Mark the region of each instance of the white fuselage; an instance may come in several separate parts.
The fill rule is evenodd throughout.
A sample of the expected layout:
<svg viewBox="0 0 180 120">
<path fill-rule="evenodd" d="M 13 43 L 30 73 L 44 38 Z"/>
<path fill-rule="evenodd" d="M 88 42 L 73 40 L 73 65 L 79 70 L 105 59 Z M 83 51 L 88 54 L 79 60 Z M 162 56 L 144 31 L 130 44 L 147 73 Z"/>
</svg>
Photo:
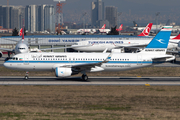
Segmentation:
<svg viewBox="0 0 180 120">
<path fill-rule="evenodd" d="M 68 66 L 70 67 L 74 65 L 84 64 L 88 64 L 101 62 L 105 60 L 108 57 L 109 53 L 23 53 L 25 54 L 20 54 L 13 56 L 13 59 L 11 59 L 5 62 L 4 65 L 7 68 L 17 70 L 31 71 L 35 70 L 40 71 L 53 71 L 58 67 Z M 136 53 L 113 53 L 110 60 L 106 63 L 102 63 L 100 66 L 91 68 L 89 70 L 89 67 L 83 67 L 84 71 L 88 72 L 107 71 L 118 71 L 134 69 L 150 66 L 155 62 L 151 58 L 168 56 L 174 58 L 173 56 L 169 55 L 152 54 Z M 168 61 L 166 60 L 161 60 L 163 61 L 158 61 L 158 63 L 161 62 Z"/>
<path fill-rule="evenodd" d="M 73 45 L 72 44 L 73 49 L 78 50 L 76 51 L 92 52 L 101 52 L 105 50 L 107 47 L 108 51 L 109 51 L 116 48 L 125 47 L 146 47 L 153 38 L 149 37 L 145 38 L 146 37 L 136 37 L 138 38 L 134 37 L 136 38 L 121 38 L 118 40 L 110 40 L 106 39 L 100 40 L 102 39 L 96 40 L 88 40 L 79 42 Z M 177 43 L 180 41 L 180 40 L 174 39 L 170 39 L 170 43 L 169 41 L 168 48 L 166 49 L 170 49 L 177 48 L 178 44 L 174 44 Z M 82 46 L 80 47 L 74 47 L 76 46 Z M 87 47 L 82 47 L 83 45 Z M 171 43 L 171 42 L 175 42 L 175 43 Z"/>
</svg>

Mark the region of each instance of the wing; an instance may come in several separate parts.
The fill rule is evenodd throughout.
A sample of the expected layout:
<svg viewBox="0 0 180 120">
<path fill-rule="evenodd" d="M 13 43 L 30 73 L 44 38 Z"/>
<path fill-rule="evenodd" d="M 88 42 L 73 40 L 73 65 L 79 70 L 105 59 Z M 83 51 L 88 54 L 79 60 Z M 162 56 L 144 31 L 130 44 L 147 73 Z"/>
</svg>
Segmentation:
<svg viewBox="0 0 180 120">
<path fill-rule="evenodd" d="M 17 40 L 9 39 L 2 38 L 2 39 L 11 41 L 15 42 L 19 42 L 21 40 Z"/>
<path fill-rule="evenodd" d="M 84 45 L 82 46 L 76 46 L 64 47 L 60 47 L 52 48 L 40 49 L 38 49 L 42 51 L 51 50 L 62 49 L 71 48 L 82 47 L 86 47 L 91 46 L 93 45 Z"/>
<path fill-rule="evenodd" d="M 13 49 L 0 48 L 0 50 L 6 51 L 13 52 Z"/>
<path fill-rule="evenodd" d="M 102 65 L 104 63 L 110 62 L 108 61 L 111 59 L 112 53 L 110 53 L 104 61 L 91 63 L 78 64 L 74 65 L 70 66 L 72 65 L 65 65 L 60 67 L 69 67 L 77 69 L 80 71 L 90 69 L 95 67 L 98 66 Z"/>
<path fill-rule="evenodd" d="M 135 44 L 136 45 L 115 45 L 117 49 L 118 48 L 127 48 L 138 49 L 144 47 L 145 47 L 149 44 L 143 44 L 139 45 Z"/>
</svg>

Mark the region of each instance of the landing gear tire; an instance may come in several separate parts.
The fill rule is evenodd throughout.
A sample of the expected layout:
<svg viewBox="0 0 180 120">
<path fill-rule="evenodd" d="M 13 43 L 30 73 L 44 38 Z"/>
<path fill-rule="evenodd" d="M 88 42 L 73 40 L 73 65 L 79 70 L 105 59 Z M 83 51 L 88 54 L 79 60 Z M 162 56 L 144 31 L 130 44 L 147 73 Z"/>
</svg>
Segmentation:
<svg viewBox="0 0 180 120">
<path fill-rule="evenodd" d="M 24 78 L 26 80 L 30 79 L 29 78 L 29 73 L 30 72 L 26 71 L 26 74 Z"/>
<path fill-rule="evenodd" d="M 27 76 L 25 76 L 24 79 L 27 80 L 30 78 Z"/>
<path fill-rule="evenodd" d="M 88 76 L 83 74 L 82 76 L 82 80 L 87 81 L 88 80 Z"/>
</svg>

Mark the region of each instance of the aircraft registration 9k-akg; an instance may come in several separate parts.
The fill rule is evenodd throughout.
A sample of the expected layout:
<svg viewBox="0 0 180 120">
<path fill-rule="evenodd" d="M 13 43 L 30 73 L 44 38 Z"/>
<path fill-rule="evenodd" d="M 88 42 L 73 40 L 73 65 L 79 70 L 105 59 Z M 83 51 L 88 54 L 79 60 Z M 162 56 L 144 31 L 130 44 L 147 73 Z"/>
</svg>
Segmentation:
<svg viewBox="0 0 180 120">
<path fill-rule="evenodd" d="M 85 74 L 89 72 L 111 71 L 121 71 L 135 69 L 150 66 L 154 64 L 162 63 L 166 61 L 170 61 L 175 59 L 176 58 L 172 55 L 167 55 L 166 52 L 172 28 L 171 26 L 166 26 L 162 28 L 162 29 L 153 39 L 147 46 L 145 49 L 138 53 L 45 53 L 47 52 L 39 53 L 26 53 L 18 54 L 14 56 L 10 59 L 4 62 L 4 66 L 9 69 L 19 70 L 30 71 L 54 71 L 56 76 L 61 78 L 66 77 L 80 73 L 82 73 L 82 79 L 84 80 L 88 80 L 88 76 Z M 28 79 L 28 76 L 25 76 L 25 79 Z"/>
</svg>

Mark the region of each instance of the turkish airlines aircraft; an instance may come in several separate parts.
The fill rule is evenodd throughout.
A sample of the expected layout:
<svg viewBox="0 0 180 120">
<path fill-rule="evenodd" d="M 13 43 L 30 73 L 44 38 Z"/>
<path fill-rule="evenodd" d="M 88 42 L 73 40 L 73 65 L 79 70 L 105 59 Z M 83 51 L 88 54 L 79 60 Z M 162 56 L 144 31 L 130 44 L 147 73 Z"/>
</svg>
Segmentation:
<svg viewBox="0 0 180 120">
<path fill-rule="evenodd" d="M 15 49 L 0 48 L 0 50 L 7 51 L 8 51 L 8 57 L 10 57 L 10 53 L 15 53 L 16 54 L 23 53 L 27 53 L 29 51 L 28 46 L 28 42 L 26 41 L 24 41 L 24 31 L 23 30 L 19 30 L 22 31 L 22 39 L 20 40 L 15 40 L 7 39 L 11 41 L 17 42 Z M 0 54 L 1 58 L 3 54 L 1 52 Z"/>
<path fill-rule="evenodd" d="M 146 27 L 142 32 L 142 33 L 137 36 L 149 36 L 149 34 L 151 30 L 153 23 L 149 23 Z"/>
<path fill-rule="evenodd" d="M 109 51 L 113 50 L 111 49 L 121 48 L 125 48 L 125 51 L 132 52 L 136 52 L 138 49 L 146 47 L 153 38 L 153 36 L 151 37 L 142 37 L 148 35 L 148 32 L 146 31 L 150 31 L 152 24 L 151 22 L 150 24 L 148 24 L 144 31 L 138 36 L 142 36 L 140 37 L 121 37 L 118 39 L 111 40 L 107 39 L 100 40 L 91 40 L 81 41 L 72 45 L 72 48 L 78 51 L 89 52 L 101 52 L 105 50 L 106 48 Z M 178 48 L 178 42 L 180 47 L 180 33 L 177 37 L 173 36 L 169 37 L 171 38 L 169 43 L 168 45 L 168 49 Z"/>
<path fill-rule="evenodd" d="M 119 32 L 123 30 L 122 27 L 123 29 L 123 25 L 122 23 L 118 29 L 115 29 Z"/>
<path fill-rule="evenodd" d="M 92 34 L 96 33 L 96 29 L 80 29 L 76 31 L 80 34 L 86 33 L 90 33 Z M 107 24 L 104 24 L 101 29 L 105 29 L 106 25 Z"/>
<path fill-rule="evenodd" d="M 171 26 L 165 26 L 154 38 L 148 45 L 144 50 L 138 53 L 45 53 L 47 52 L 41 53 L 26 53 L 18 54 L 14 56 L 10 59 L 4 62 L 4 66 L 9 69 L 19 70 L 30 71 L 54 71 L 56 76 L 61 78 L 68 77 L 75 74 L 82 73 L 82 79 L 84 80 L 88 80 L 88 76 L 85 74 L 89 72 L 111 71 L 121 71 L 141 68 L 144 67 L 153 66 L 151 65 L 162 63 L 166 61 L 170 61 L 175 59 L 176 58 L 172 55 L 167 55 L 166 52 L 171 32 L 172 28 Z M 26 75 L 24 79 L 28 79 L 28 75 Z"/>
</svg>

